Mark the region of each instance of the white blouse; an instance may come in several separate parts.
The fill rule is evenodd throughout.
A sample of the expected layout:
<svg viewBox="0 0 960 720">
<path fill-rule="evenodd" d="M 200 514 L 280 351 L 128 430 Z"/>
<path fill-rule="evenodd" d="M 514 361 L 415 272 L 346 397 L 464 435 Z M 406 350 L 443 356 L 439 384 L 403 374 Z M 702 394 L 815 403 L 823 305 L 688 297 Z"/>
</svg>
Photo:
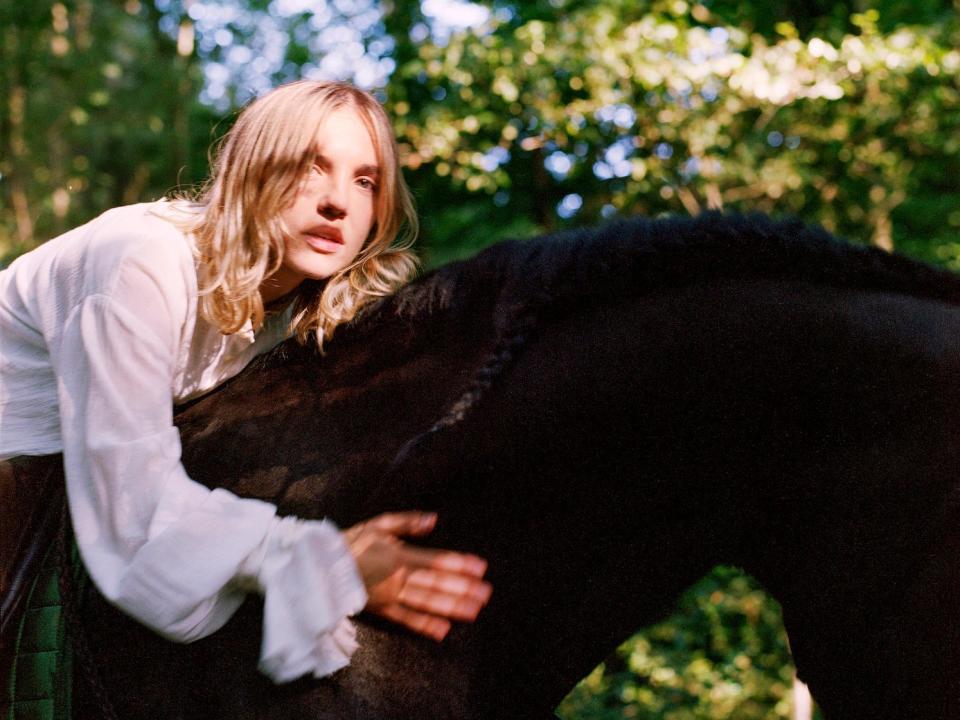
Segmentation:
<svg viewBox="0 0 960 720">
<path fill-rule="evenodd" d="M 109 601 L 167 638 L 185 643 L 209 635 L 225 624 L 250 590 L 262 592 L 265 604 L 260 669 L 280 683 L 310 673 L 320 678 L 346 665 L 356 646 L 353 627 L 347 617 L 363 609 L 367 597 L 354 561 L 339 530 L 330 522 L 277 517 L 274 505 L 202 486 L 189 478 L 182 465 L 179 433 L 173 424 L 173 404 L 203 395 L 240 371 L 254 357 L 284 339 L 289 316 L 272 317 L 256 335 L 251 326 L 226 337 L 197 314 L 197 276 L 191 240 L 167 220 L 172 205 L 163 201 L 116 208 L 20 257 L 0 273 L 0 458 L 63 452 L 68 498 L 80 553 L 93 582 Z"/>
</svg>

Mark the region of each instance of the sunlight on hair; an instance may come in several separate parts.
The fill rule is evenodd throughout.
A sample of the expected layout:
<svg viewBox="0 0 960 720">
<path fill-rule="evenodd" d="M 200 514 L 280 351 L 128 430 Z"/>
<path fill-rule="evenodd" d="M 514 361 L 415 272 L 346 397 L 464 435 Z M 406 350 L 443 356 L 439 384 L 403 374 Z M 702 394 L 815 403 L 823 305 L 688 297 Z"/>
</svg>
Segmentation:
<svg viewBox="0 0 960 720">
<path fill-rule="evenodd" d="M 367 302 L 393 293 L 416 273 L 417 260 L 409 249 L 417 234 L 418 222 L 410 193 L 400 172 L 397 148 L 390 122 L 382 106 L 372 95 L 346 83 L 301 81 L 279 87 L 247 106 L 220 145 L 210 179 L 194 198 L 181 196 L 173 205 L 176 224 L 195 235 L 200 264 L 200 311 L 206 319 L 227 334 L 239 331 L 250 320 L 256 330 L 263 322 L 265 311 L 259 289 L 264 279 L 277 271 L 282 261 L 286 234 L 278 211 L 290 204 L 313 160 L 317 128 L 328 112 L 345 106 L 353 109 L 369 131 L 380 167 L 380 181 L 375 203 L 373 229 L 354 261 L 324 281 L 304 280 L 292 301 L 291 330 L 302 343 L 314 336 L 320 348 L 340 324 L 349 321 Z"/>
</svg>

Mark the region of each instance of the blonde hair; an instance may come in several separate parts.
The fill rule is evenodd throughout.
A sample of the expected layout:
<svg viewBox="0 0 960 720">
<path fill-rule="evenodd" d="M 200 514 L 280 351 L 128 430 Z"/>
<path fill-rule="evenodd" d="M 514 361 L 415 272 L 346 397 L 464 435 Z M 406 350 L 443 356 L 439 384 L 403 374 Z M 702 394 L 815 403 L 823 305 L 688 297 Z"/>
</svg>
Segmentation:
<svg viewBox="0 0 960 720">
<path fill-rule="evenodd" d="M 256 329 L 264 323 L 264 308 L 258 287 L 282 265 L 286 230 L 278 214 L 290 205 L 315 159 L 317 129 L 329 113 L 345 106 L 355 111 L 365 125 L 375 149 L 380 172 L 372 230 L 353 262 L 326 280 L 305 280 L 295 292 L 290 330 L 304 343 L 314 331 L 318 345 L 331 338 L 337 326 L 350 320 L 366 302 L 393 293 L 416 273 L 417 260 L 409 248 L 417 234 L 418 224 L 413 202 L 400 170 L 398 152 L 390 122 L 379 102 L 367 93 L 344 82 L 297 81 L 277 88 L 248 105 L 217 147 L 211 175 L 180 225 L 193 234 L 199 256 L 200 314 L 226 334 L 236 332 L 250 319 Z"/>
</svg>

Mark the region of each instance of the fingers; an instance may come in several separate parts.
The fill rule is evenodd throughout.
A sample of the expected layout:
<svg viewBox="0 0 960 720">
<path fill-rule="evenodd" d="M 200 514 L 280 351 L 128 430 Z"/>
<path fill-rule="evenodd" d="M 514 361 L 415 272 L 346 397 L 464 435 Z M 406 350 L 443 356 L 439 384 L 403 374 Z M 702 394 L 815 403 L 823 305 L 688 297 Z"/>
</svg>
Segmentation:
<svg viewBox="0 0 960 720">
<path fill-rule="evenodd" d="M 487 562 L 483 558 L 471 554 L 425 548 L 409 545 L 404 545 L 401 554 L 402 561 L 412 568 L 427 568 L 475 577 L 482 578 L 487 570 Z"/>
<path fill-rule="evenodd" d="M 413 631 L 439 641 L 449 633 L 452 621 L 473 622 L 490 598 L 493 587 L 482 579 L 487 569 L 487 561 L 477 555 L 408 545 L 397 538 L 404 536 L 424 536 L 434 529 L 437 518 L 435 513 L 412 511 L 382 514 L 347 531 L 347 537 L 368 591 L 367 610 L 380 615 Z"/>
<path fill-rule="evenodd" d="M 489 601 L 492 591 L 492 587 L 489 583 L 461 575 L 457 575 L 431 570 L 420 569 L 413 572 L 406 578 L 405 587 L 422 591 L 443 593 L 452 596 L 470 599 L 482 606 Z"/>
<path fill-rule="evenodd" d="M 366 524 L 383 532 L 398 536 L 422 536 L 430 533 L 435 526 L 437 518 L 436 513 L 428 512 L 411 511 L 407 512 L 384 513 L 370 520 Z"/>
<path fill-rule="evenodd" d="M 378 613 L 389 620 L 404 626 L 420 634 L 431 638 L 439 642 L 444 639 L 451 629 L 451 624 L 448 620 L 395 604 L 391 604 L 377 609 Z"/>
<path fill-rule="evenodd" d="M 403 606 L 412 610 L 425 612 L 438 617 L 465 622 L 471 622 L 475 620 L 483 606 L 484 602 L 472 594 L 453 594 L 433 589 L 419 587 L 408 584 L 402 588 L 397 599 Z M 477 594 L 483 596 L 478 589 Z"/>
</svg>

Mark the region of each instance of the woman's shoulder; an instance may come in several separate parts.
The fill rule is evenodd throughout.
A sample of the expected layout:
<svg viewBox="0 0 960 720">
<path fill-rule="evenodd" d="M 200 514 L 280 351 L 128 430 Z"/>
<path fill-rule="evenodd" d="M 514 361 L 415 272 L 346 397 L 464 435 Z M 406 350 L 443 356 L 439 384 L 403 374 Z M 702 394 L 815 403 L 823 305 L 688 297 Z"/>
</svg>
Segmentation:
<svg viewBox="0 0 960 720">
<path fill-rule="evenodd" d="M 17 259 L 8 270 L 33 284 L 53 284 L 50 290 L 67 303 L 92 294 L 110 295 L 125 278 L 136 278 L 136 282 L 151 282 L 172 293 L 195 292 L 196 278 L 193 244 L 188 234 L 172 221 L 169 215 L 170 204 L 167 200 L 112 208 L 86 223 L 51 240 Z"/>
<path fill-rule="evenodd" d="M 72 263 L 83 260 L 92 254 L 105 261 L 122 259 L 132 254 L 154 254 L 159 257 L 170 256 L 192 258 L 193 246 L 188 233 L 178 227 L 171 212 L 175 203 L 165 200 L 116 207 L 105 211 L 85 223 L 43 243 L 21 257 L 17 261 L 51 262 L 66 261 Z"/>
<path fill-rule="evenodd" d="M 85 250 L 86 257 L 83 263 L 92 278 L 108 293 L 110 287 L 122 282 L 151 282 L 175 292 L 195 292 L 196 278 L 194 245 L 189 234 L 176 223 L 170 201 L 159 201 L 115 208 L 98 217 L 97 227 L 91 229 Z"/>
<path fill-rule="evenodd" d="M 142 203 L 114 208 L 103 213 L 87 225 L 88 231 L 85 235 L 87 252 L 93 252 L 106 258 L 154 260 L 158 261 L 193 262 L 193 245 L 188 234 L 176 224 L 172 211 L 172 203 L 163 200 L 155 202 Z"/>
</svg>

